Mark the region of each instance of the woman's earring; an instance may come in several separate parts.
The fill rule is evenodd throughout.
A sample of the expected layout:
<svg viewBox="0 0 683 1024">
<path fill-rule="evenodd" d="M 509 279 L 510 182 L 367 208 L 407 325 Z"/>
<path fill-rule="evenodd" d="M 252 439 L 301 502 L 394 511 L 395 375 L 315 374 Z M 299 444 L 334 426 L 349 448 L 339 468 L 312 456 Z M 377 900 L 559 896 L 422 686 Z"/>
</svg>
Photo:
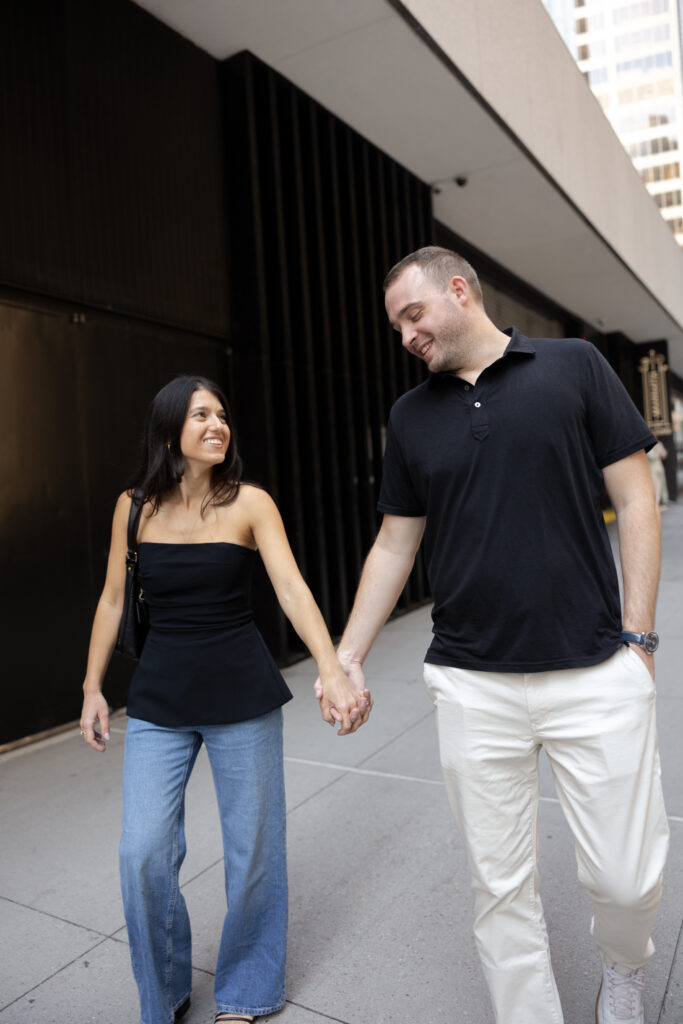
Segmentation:
<svg viewBox="0 0 683 1024">
<path fill-rule="evenodd" d="M 171 441 L 167 442 L 167 449 L 170 455 L 171 451 Z"/>
</svg>

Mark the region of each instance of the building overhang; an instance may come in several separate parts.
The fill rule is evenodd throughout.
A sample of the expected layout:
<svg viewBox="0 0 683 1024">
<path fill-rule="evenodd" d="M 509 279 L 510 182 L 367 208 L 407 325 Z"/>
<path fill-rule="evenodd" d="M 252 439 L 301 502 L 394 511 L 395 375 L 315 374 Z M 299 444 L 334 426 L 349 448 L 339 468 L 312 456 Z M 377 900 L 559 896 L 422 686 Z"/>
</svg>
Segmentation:
<svg viewBox="0 0 683 1024">
<path fill-rule="evenodd" d="M 562 307 L 603 332 L 618 331 L 637 342 L 666 338 L 671 368 L 683 378 L 683 255 L 539 0 L 513 0 L 507 5 L 485 0 L 475 5 L 463 0 L 245 0 L 136 0 L 140 6 L 220 61 L 244 49 L 252 52 L 425 182 L 435 184 L 434 211 L 438 220 Z"/>
</svg>

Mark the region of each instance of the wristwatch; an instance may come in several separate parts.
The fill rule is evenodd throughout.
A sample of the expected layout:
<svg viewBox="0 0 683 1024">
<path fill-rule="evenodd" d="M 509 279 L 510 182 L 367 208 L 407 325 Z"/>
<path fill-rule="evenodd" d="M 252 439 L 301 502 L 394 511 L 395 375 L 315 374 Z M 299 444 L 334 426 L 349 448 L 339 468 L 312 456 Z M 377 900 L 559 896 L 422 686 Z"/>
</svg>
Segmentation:
<svg viewBox="0 0 683 1024">
<path fill-rule="evenodd" d="M 621 632 L 621 638 L 627 643 L 641 647 L 646 653 L 652 655 L 657 649 L 659 645 L 659 635 L 653 631 L 640 633 L 626 632 Z"/>
</svg>

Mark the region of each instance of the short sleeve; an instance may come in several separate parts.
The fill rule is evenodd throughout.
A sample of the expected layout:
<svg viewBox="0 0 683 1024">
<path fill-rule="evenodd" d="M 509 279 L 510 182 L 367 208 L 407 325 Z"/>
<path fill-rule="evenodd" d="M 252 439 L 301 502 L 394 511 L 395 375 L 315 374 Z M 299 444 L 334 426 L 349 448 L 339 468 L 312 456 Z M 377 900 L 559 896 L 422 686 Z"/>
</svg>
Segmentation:
<svg viewBox="0 0 683 1024">
<path fill-rule="evenodd" d="M 416 493 L 414 483 L 410 475 L 394 423 L 392 413 L 387 427 L 386 444 L 383 466 L 381 488 L 377 507 L 379 512 L 386 514 L 408 516 L 424 516 L 425 510 Z"/>
<path fill-rule="evenodd" d="M 584 380 L 584 398 L 586 405 L 587 422 L 597 463 L 601 469 L 641 449 L 648 451 L 655 444 L 656 440 L 613 369 L 595 346 L 587 344 Z"/>
</svg>

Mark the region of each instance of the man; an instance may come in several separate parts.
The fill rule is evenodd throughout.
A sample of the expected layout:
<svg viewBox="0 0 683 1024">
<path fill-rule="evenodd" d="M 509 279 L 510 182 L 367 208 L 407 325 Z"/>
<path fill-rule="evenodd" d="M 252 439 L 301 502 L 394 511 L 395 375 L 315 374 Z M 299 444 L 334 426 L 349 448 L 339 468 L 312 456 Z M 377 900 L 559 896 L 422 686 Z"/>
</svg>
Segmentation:
<svg viewBox="0 0 683 1024">
<path fill-rule="evenodd" d="M 447 249 L 427 247 L 407 256 L 390 271 L 385 282 L 386 311 L 405 348 L 428 366 L 430 379 L 397 400 L 390 417 L 379 507 L 384 521 L 365 565 L 351 616 L 337 652 L 344 667 L 363 689 L 362 662 L 405 585 L 422 538 L 433 599 L 434 638 L 426 656 L 425 681 L 436 706 L 441 758 L 449 799 L 467 848 L 475 893 L 475 935 L 498 1021 L 505 1024 L 558 1024 L 563 1018 L 551 966 L 537 871 L 538 753 L 546 748 L 560 801 L 575 838 L 579 876 L 593 900 L 593 929 L 604 967 L 595 1013 L 598 1024 L 643 1024 L 643 966 L 653 952 L 650 935 L 659 900 L 669 835 L 661 791 L 654 716 L 654 616 L 660 557 L 659 518 L 645 452 L 655 441 L 611 368 L 590 343 L 576 339 L 527 339 L 516 329 L 503 333 L 487 318 L 476 273 L 467 262 Z M 601 512 L 603 481 L 616 512 L 624 588 L 623 622 L 616 572 Z"/>
</svg>

